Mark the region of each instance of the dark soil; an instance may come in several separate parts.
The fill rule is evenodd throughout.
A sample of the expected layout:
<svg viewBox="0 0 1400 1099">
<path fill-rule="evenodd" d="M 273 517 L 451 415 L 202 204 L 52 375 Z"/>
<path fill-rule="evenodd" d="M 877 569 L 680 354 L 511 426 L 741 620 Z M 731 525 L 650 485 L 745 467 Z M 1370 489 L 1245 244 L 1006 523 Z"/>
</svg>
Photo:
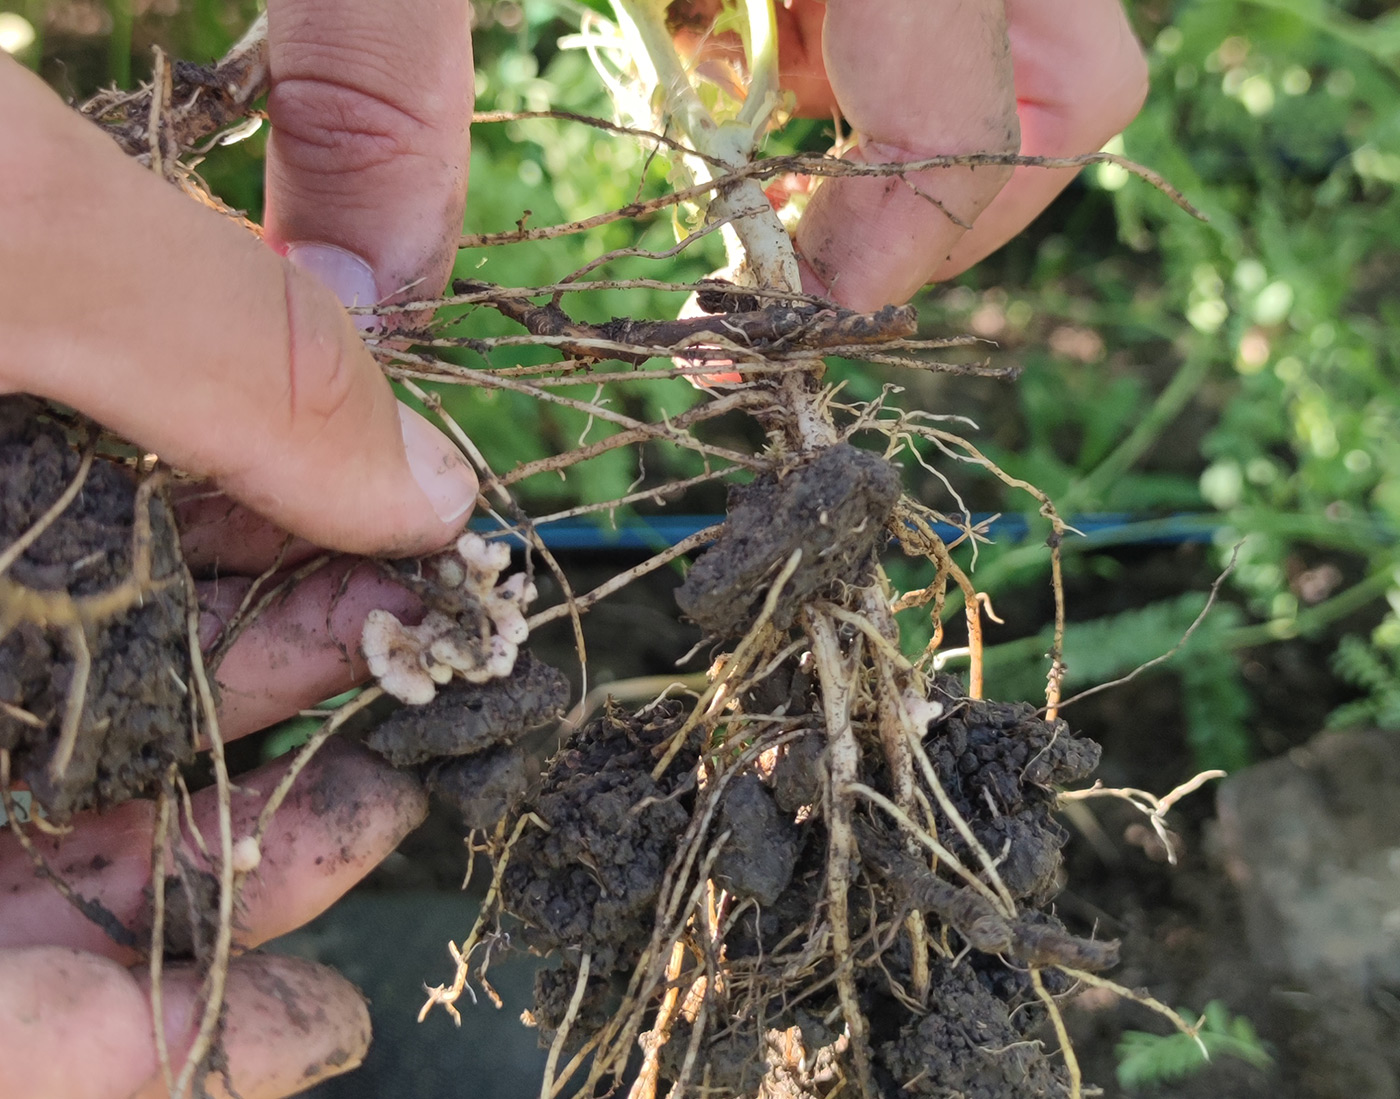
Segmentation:
<svg viewBox="0 0 1400 1099">
<path fill-rule="evenodd" d="M 465 756 L 516 740 L 529 730 L 556 716 L 568 700 L 568 682 L 560 672 L 522 651 L 510 676 L 478 685 L 456 680 L 440 688 L 436 697 L 425 705 L 401 707 L 372 732 L 365 743 L 397 766 L 409 766 L 438 758 Z"/>
<path fill-rule="evenodd" d="M 1063 722 L 1046 723 L 1028 706 L 968 701 L 945 679 L 935 691 L 948 710 L 930 727 L 926 748 L 949 795 L 994 857 L 1022 912 L 1007 920 L 984 897 L 907 850 L 905 837 L 882 815 L 858 819 L 859 871 L 852 894 L 851 935 L 857 946 L 857 981 L 876 1086 L 887 1095 L 1009 1097 L 1067 1094 L 1063 1065 L 1035 1042 L 1044 1018 L 1025 971 L 1026 964 L 1105 969 L 1117 961 L 1115 944 L 1077 938 L 1043 908 L 1056 891 L 1065 832 L 1053 817 L 1055 785 L 1082 779 L 1098 761 L 1098 746 L 1074 736 Z M 824 1021 L 841 1016 L 828 955 L 818 949 L 805 964 L 800 959 L 826 908 L 826 834 L 821 812 L 822 737 L 816 732 L 794 741 L 773 765 L 730 776 L 710 827 L 712 836 L 729 835 L 710 873 L 735 911 L 716 956 L 724 958 L 725 981 L 710 990 L 706 1029 L 697 1036 L 694 1012 L 676 1021 L 659 1061 L 663 1084 L 677 1081 L 694 1042 L 693 1083 L 724 1095 L 819 1096 L 855 1072 L 846 1040 Z M 576 1049 L 603 1027 L 652 938 L 662 881 L 701 800 L 691 781 L 695 756 L 685 752 L 657 783 L 648 775 L 660 747 L 688 711 L 668 701 L 640 720 L 612 711 L 571 738 L 550 769 L 543 790 L 525 806 L 548 825 L 548 832 L 530 822 L 511 851 L 503 882 L 502 910 L 524 923 L 518 941 L 563 963 L 538 977 L 532 1014 L 545 1045 L 552 1041 L 577 987 L 579 959 L 586 951 L 593 967 L 565 1048 Z M 934 940 L 945 935 L 949 953 L 934 952 L 927 998 L 921 1006 L 912 998 L 912 956 L 901 925 L 913 910 L 925 913 Z M 934 831 L 961 859 L 976 866 L 976 858 L 940 813 Z M 807 680 L 782 667 L 774 675 L 805 696 Z M 870 756 L 868 780 L 880 786 L 883 762 Z M 1069 987 L 1046 971 L 1046 983 L 1056 993 Z M 804 709 L 804 697 L 789 697 L 791 709 Z"/>
<path fill-rule="evenodd" d="M 821 450 L 815 458 L 780 475 L 764 475 L 748 486 L 731 489 L 727 520 L 716 544 L 698 559 L 676 596 L 681 609 L 713 637 L 741 636 L 755 618 L 768 588 L 795 549 L 802 549 L 802 563 L 777 600 L 772 621 L 780 630 L 791 626 L 803 605 L 841 581 L 854 584 L 867 574 L 885 537 L 884 527 L 902 487 L 897 470 L 878 456 L 844 443 Z"/>
<path fill-rule="evenodd" d="M 0 578 L 0 700 L 37 719 L 37 725 L 16 711 L 0 712 L 0 747 L 10 750 L 15 777 L 26 783 L 52 819 L 62 819 L 78 809 L 115 804 L 152 789 L 172 762 L 186 762 L 192 755 L 187 685 L 190 681 L 185 594 L 171 509 L 158 493 L 150 497 L 152 588 L 119 613 L 67 623 L 55 609 L 114 589 L 132 575 L 136 482 L 128 469 L 101 459 L 95 461 L 78 496 Z M 79 468 L 81 458 L 60 427 L 43 416 L 43 405 L 27 398 L 0 397 L 0 548 L 24 535 L 67 488 Z M 75 671 L 75 630 L 80 630 L 92 659 L 75 749 L 63 775 L 55 777 L 50 766 L 60 736 Z"/>
<path fill-rule="evenodd" d="M 397 709 L 370 733 L 365 743 L 396 766 L 417 769 L 432 793 L 456 812 L 467 829 L 490 830 L 511 811 L 527 791 L 531 776 L 520 741 L 529 731 L 558 716 L 569 698 L 569 683 L 560 671 L 521 651 L 510 676 L 478 685 L 456 680 L 442 687 L 431 703 Z"/>
<path fill-rule="evenodd" d="M 800 832 L 790 814 L 784 815 L 767 786 L 755 774 L 743 774 L 731 783 L 720 807 L 718 831 L 731 833 L 714 865 L 713 878 L 736 896 L 753 898 L 762 905 L 772 905 L 789 885 L 800 851 Z"/>
<path fill-rule="evenodd" d="M 615 970 L 627 973 L 652 934 L 655 905 L 667 867 L 690 820 L 695 751 L 682 751 L 658 782 L 650 778 L 655 749 L 677 728 L 685 710 L 679 702 L 667 701 L 642 716 L 625 715 L 613 709 L 578 732 L 555 758 L 531 809 L 550 826 L 548 832 L 528 826 L 512 851 L 503 881 L 503 909 L 525 922 L 524 942 L 539 953 L 558 951 L 571 962 L 589 952 L 593 972 L 601 978 Z"/>
</svg>

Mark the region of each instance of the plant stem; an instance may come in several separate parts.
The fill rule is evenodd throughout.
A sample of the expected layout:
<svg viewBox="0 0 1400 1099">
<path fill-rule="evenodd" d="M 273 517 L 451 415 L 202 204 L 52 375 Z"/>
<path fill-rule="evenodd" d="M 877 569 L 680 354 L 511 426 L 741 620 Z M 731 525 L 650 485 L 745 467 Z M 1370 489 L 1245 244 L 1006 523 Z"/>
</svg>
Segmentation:
<svg viewBox="0 0 1400 1099">
<path fill-rule="evenodd" d="M 756 135 L 762 132 L 777 97 L 760 90 L 748 119 L 720 125 L 702 104 L 664 22 L 664 6 L 653 0 L 612 0 L 620 19 L 644 52 L 664 96 L 666 113 L 694 149 L 732 169 L 752 161 L 756 146 Z M 792 240 L 757 181 L 746 179 L 728 185 L 714 196 L 706 215 L 710 221 L 729 217 L 741 260 L 733 275 L 740 282 L 793 292 L 800 290 L 800 276 Z M 786 415 L 785 440 L 794 450 L 805 451 L 833 444 L 838 437 L 814 380 L 823 366 L 818 359 L 809 364 L 797 364 L 781 377 L 779 404 Z M 756 66 L 762 81 L 776 82 L 776 27 L 771 0 L 747 0 L 751 39 L 768 52 L 757 59 Z M 686 167 L 703 183 L 721 174 L 713 164 L 691 158 Z"/>
</svg>

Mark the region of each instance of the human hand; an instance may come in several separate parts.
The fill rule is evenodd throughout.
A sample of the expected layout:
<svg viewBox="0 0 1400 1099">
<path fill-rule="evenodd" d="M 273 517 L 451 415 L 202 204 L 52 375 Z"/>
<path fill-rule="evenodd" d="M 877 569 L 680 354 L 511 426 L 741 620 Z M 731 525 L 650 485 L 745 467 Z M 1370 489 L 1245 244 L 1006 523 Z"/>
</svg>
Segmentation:
<svg viewBox="0 0 1400 1099">
<path fill-rule="evenodd" d="M 180 468 L 213 478 L 229 494 L 282 527 L 321 545 L 350 552 L 405 554 L 435 549 L 456 534 L 476 497 L 476 479 L 447 439 L 420 416 L 400 407 L 337 299 L 364 305 L 437 292 L 446 282 L 460 230 L 467 169 L 473 74 L 467 0 L 274 0 L 269 11 L 270 70 L 266 247 L 235 224 L 189 200 L 132 160 L 16 63 L 0 58 L 0 107 L 7 135 L 0 150 L 0 318 L 0 391 L 26 391 L 71 405 Z"/>
<path fill-rule="evenodd" d="M 51 1099 L 150 1099 L 167 1094 L 157 1058 L 147 968 L 132 947 L 113 941 L 38 875 L 11 832 L 0 832 L 0 1094 Z M 258 867 L 247 877 L 235 915 L 235 946 L 241 952 L 294 929 L 320 913 L 393 849 L 424 816 L 427 801 L 416 781 L 364 749 L 332 737 L 302 772 L 264 838 Z M 363 662 L 354 654 L 366 612 L 380 606 L 410 620 L 417 610 L 413 598 L 368 564 L 342 557 L 319 570 L 249 623 L 217 668 L 221 733 L 230 741 L 298 711 L 364 678 Z M 279 1099 L 360 1063 L 370 1038 L 367 1014 L 358 990 L 329 969 L 291 958 L 239 953 L 230 966 L 222 1046 L 233 1087 L 242 1099 Z M 135 800 L 103 813 L 79 813 L 61 842 L 32 833 L 50 865 L 81 897 L 99 904 L 144 947 L 151 923 L 152 802 Z M 238 545 L 238 566 L 251 575 L 274 563 L 285 539 L 239 512 L 218 520 L 211 501 L 194 501 L 194 533 L 184 547 L 191 567 L 202 573 L 221 544 Z M 166 962 L 162 983 L 164 1030 L 171 1064 L 178 1073 L 197 1031 L 203 1004 L 202 975 L 195 964 Z M 234 839 L 252 834 L 258 813 L 291 762 L 287 756 L 234 779 L 231 808 Z M 201 585 L 203 643 L 212 647 L 249 588 L 249 576 L 227 576 Z M 215 789 L 209 788 L 192 797 L 192 820 L 212 847 L 219 833 Z M 175 841 L 183 857 L 212 872 L 185 823 Z M 231 544 L 218 538 L 221 523 L 235 523 L 245 537 Z M 226 1093 L 217 1075 L 206 1083 L 215 1097 Z M 292 545 L 293 562 L 311 548 Z"/>
<path fill-rule="evenodd" d="M 412 553 L 436 548 L 458 532 L 476 496 L 476 480 L 444 436 L 397 404 L 340 303 L 394 302 L 403 287 L 430 294 L 444 284 L 459 233 L 467 163 L 472 69 L 466 0 L 415 0 L 386 7 L 368 0 L 281 0 L 270 7 L 271 70 L 267 247 L 146 172 L 14 63 L 0 59 L 0 103 L 8 128 L 0 153 L 0 296 L 0 391 L 29 391 L 71 405 L 183 469 L 210 477 L 236 501 L 198 490 L 180 503 L 187 561 L 196 573 L 219 572 L 201 591 L 210 643 L 255 576 L 279 557 L 288 566 L 324 545 L 353 552 Z M 113 942 L 40 879 L 8 833 L 0 841 L 0 1092 L 66 1099 L 124 1099 L 162 1094 L 146 980 L 131 948 Z M 322 748 L 280 809 L 237 913 L 239 947 L 253 947 L 314 917 L 394 847 L 426 810 L 418 786 L 360 750 L 334 741 Z M 412 618 L 413 600 L 369 567 L 341 559 L 319 571 L 256 620 L 218 667 L 223 735 L 234 740 L 365 678 L 355 651 L 365 614 L 376 606 Z M 230 969 L 224 1042 L 234 1088 L 246 1099 L 285 1096 L 358 1063 L 369 1038 L 359 993 L 329 970 L 288 959 L 245 954 Z M 100 815 L 82 814 L 61 844 L 39 844 L 63 878 L 132 928 L 148 918 L 152 807 L 135 801 Z M 192 967 L 170 965 L 163 982 L 166 1043 L 177 1068 L 194 1035 L 201 978 Z M 281 760 L 239 779 L 233 799 L 234 835 L 245 835 L 287 763 Z M 211 792 L 195 796 L 194 817 L 204 835 L 216 835 Z"/>
<path fill-rule="evenodd" d="M 846 158 L 863 163 L 901 162 L 957 153 L 1000 152 L 1059 158 L 1095 151 L 1137 115 L 1147 91 L 1146 63 L 1118 0 L 963 0 L 959 3 L 931 3 L 921 0 L 790 0 L 777 8 L 781 81 L 794 94 L 800 115 L 829 117 L 838 112 L 857 137 Z M 817 186 L 795 233 L 806 289 L 862 311 L 906 300 L 928 281 L 950 278 L 995 250 L 1022 230 L 1074 178 L 1074 169 L 963 167 L 910 173 L 908 178 L 831 178 Z M 681 44 L 703 60 L 732 58 L 736 43 L 681 29 Z M 714 0 L 690 0 L 672 8 L 682 22 L 706 27 L 717 6 Z"/>
</svg>

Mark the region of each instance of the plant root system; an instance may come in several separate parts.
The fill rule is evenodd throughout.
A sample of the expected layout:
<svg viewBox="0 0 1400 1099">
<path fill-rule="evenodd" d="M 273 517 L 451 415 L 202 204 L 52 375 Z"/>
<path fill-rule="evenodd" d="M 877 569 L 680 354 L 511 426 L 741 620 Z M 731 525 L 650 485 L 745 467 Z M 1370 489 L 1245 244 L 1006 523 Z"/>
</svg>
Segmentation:
<svg viewBox="0 0 1400 1099">
<path fill-rule="evenodd" d="M 613 709 L 571 737 L 552 764 L 542 789 L 515 813 L 548 827 L 515 827 L 495 913 L 530 950 L 562 958 L 562 967 L 539 974 L 531 1016 L 545 1045 L 578 1064 L 581 1051 L 594 1052 L 596 1080 L 626 1064 L 629 1037 L 651 1051 L 652 1087 L 680 1085 L 720 1095 L 823 1096 L 858 1072 L 837 986 L 837 972 L 848 968 L 868 1030 L 862 1037 L 874 1088 L 881 1095 L 1012 1097 L 1069 1094 L 1067 1070 L 1037 1040 L 1043 1014 L 1027 968 L 1040 969 L 1051 993 L 1065 992 L 1073 982 L 1055 967 L 1098 971 L 1117 963 L 1116 944 L 1074 937 L 1045 909 L 1058 888 L 1063 830 L 1053 817 L 1057 786 L 1084 778 L 1098 762 L 1098 746 L 1038 717 L 1033 707 L 964 699 L 951 679 L 938 681 L 929 697 L 943 712 L 924 729 L 919 745 L 951 810 L 970 829 L 969 840 L 921 785 L 922 832 L 946 846 L 943 860 L 910 847 L 905 826 L 874 804 L 855 812 L 855 860 L 850 869 L 849 955 L 834 952 L 826 855 L 832 838 L 822 799 L 825 734 L 809 680 L 793 659 L 775 669 L 749 698 L 785 697 L 786 719 L 767 728 L 754 718 L 747 752 L 716 739 L 704 753 L 682 750 L 657 780 L 648 767 L 685 719 L 685 706 L 668 700 L 635 717 Z M 869 788 L 889 788 L 888 768 L 880 750 L 862 749 L 858 779 Z M 1013 908 L 966 867 L 978 865 L 978 848 L 990 853 Z M 909 935 L 914 915 L 924 932 L 920 942 Z"/>
</svg>

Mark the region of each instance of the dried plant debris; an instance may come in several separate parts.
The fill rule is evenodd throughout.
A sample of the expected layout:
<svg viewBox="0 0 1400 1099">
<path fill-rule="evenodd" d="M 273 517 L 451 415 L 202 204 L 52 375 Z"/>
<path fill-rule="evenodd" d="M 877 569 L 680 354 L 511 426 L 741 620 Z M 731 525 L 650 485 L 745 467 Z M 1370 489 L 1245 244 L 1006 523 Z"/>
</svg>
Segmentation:
<svg viewBox="0 0 1400 1099">
<path fill-rule="evenodd" d="M 112 805 L 150 790 L 171 763 L 192 758 L 187 685 L 190 681 L 186 596 L 172 511 L 159 493 L 140 490 L 131 471 L 99 458 L 93 461 L 72 501 L 0 575 L 0 746 L 11 753 L 15 776 L 26 783 L 52 819 L 86 808 Z M 84 460 L 60 428 L 44 416 L 44 405 L 27 398 L 0 399 L 0 553 L 30 532 L 78 478 Z"/>
<path fill-rule="evenodd" d="M 371 672 L 386 692 L 411 705 L 424 705 L 433 699 L 439 687 L 459 678 L 478 685 L 508 675 L 529 632 L 523 612 L 538 593 L 524 572 L 499 581 L 500 573 L 510 565 L 510 549 L 504 542 L 490 542 L 470 531 L 459 538 L 454 550 L 426 559 L 421 565 L 423 573 L 412 586 L 428 597 L 430 610 L 421 623 L 410 627 L 386 610 L 371 611 L 362 630 L 361 646 Z"/>
<path fill-rule="evenodd" d="M 801 607 L 839 582 L 856 583 L 868 574 L 876 551 L 885 538 L 884 526 L 901 492 L 898 471 L 877 455 L 844 443 L 821 450 L 816 457 L 781 474 L 764 475 L 748 486 L 732 488 L 727 520 L 717 543 L 698 559 L 676 596 L 681 609 L 714 637 L 739 637 L 753 621 L 767 588 L 795 549 L 803 551 L 800 565 L 779 596 L 772 623 L 782 630 L 793 624 Z"/>
</svg>

